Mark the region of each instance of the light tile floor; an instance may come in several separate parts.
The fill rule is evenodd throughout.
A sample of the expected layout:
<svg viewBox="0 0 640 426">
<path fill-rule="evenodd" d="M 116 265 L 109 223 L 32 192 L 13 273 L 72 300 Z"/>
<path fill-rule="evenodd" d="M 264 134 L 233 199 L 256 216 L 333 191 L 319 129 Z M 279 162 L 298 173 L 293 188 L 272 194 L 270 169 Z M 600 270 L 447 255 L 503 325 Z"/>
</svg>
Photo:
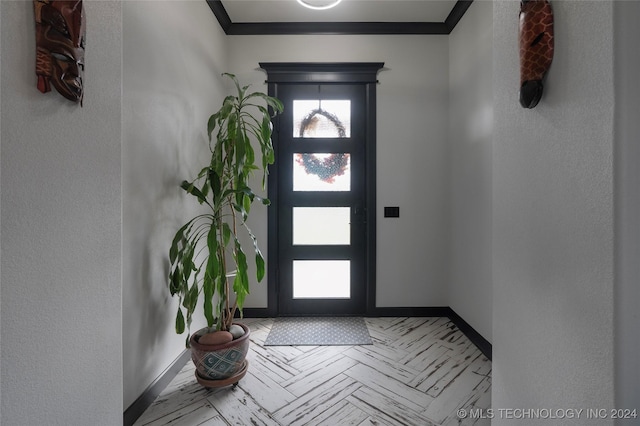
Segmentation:
<svg viewBox="0 0 640 426">
<path fill-rule="evenodd" d="M 409 425 L 413 426 L 488 425 L 490 420 L 457 416 L 460 408 L 469 411 L 489 408 L 491 403 L 491 363 L 448 318 L 438 317 L 424 318 L 399 317 L 395 318 L 365 318 L 374 344 L 359 346 L 263 346 L 272 324 L 273 319 L 243 319 L 244 323 L 250 326 L 252 345 L 248 355 L 249 371 L 236 388 L 206 390 L 195 381 L 193 365 L 190 361 L 134 425 L 278 425 L 283 426 L 306 425 Z"/>
</svg>

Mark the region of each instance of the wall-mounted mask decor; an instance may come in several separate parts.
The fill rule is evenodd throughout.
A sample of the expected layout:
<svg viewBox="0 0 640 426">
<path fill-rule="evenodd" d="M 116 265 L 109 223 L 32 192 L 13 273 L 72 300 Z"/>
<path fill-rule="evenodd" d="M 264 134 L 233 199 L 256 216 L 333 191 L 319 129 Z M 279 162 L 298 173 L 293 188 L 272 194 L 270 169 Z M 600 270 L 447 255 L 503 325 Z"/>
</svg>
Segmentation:
<svg viewBox="0 0 640 426">
<path fill-rule="evenodd" d="M 552 9 L 548 0 L 521 0 L 520 6 L 519 43 L 520 69 L 520 104 L 525 108 L 534 108 L 542 97 L 543 85 L 543 80 L 552 63 L 554 51 L 554 31 L 553 26 L 554 22 Z"/>
<path fill-rule="evenodd" d="M 82 0 L 33 0 L 34 5 L 36 28 L 36 60 L 37 88 L 43 93 L 50 92 L 52 86 L 63 96 L 72 101 L 82 103 L 86 27 L 84 10 Z"/>
</svg>

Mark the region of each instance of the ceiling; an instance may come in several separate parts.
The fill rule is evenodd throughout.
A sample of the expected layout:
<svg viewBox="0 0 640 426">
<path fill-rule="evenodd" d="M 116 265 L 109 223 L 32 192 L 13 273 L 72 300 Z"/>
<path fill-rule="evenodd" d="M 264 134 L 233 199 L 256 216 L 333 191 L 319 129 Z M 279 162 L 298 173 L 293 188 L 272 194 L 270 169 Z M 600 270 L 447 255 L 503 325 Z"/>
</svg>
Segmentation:
<svg viewBox="0 0 640 426">
<path fill-rule="evenodd" d="M 337 6 L 331 9 L 318 11 L 304 8 L 294 0 L 206 0 L 226 34 L 231 35 L 302 34 L 449 34 L 463 15 L 473 0 L 344 0 Z"/>
</svg>

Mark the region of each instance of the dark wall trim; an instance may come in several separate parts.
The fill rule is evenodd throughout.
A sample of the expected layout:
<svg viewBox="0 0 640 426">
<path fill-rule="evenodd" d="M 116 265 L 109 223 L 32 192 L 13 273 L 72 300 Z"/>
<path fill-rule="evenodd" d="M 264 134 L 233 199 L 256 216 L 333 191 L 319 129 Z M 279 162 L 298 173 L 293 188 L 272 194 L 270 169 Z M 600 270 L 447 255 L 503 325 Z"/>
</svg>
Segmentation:
<svg viewBox="0 0 640 426">
<path fill-rule="evenodd" d="M 475 344 L 482 353 L 490 360 L 492 360 L 492 344 L 488 341 L 470 325 L 464 320 L 452 309 L 448 308 L 450 312 L 448 316 L 453 322 L 467 337 L 471 342 Z"/>
<path fill-rule="evenodd" d="M 229 31 L 233 23 L 226 10 L 222 4 L 220 0 L 207 0 L 208 5 L 214 14 L 224 32 L 229 35 Z"/>
<path fill-rule="evenodd" d="M 372 309 L 367 313 L 367 317 L 448 317 L 451 311 L 449 307 L 377 307 Z"/>
<path fill-rule="evenodd" d="M 143 393 L 135 402 L 125 410 L 123 418 L 123 426 L 132 426 L 136 421 L 170 383 L 186 364 L 190 359 L 191 352 L 186 349 L 181 354 Z"/>
<path fill-rule="evenodd" d="M 260 62 L 260 67 L 266 71 L 268 75 L 268 79 L 267 83 L 288 83 L 292 84 L 305 83 L 377 83 L 377 72 L 384 67 L 384 62 L 374 62 L 368 63 L 364 62 L 346 63 L 279 63 L 268 63 Z"/>
<path fill-rule="evenodd" d="M 257 23 L 233 23 L 220 0 L 207 0 L 208 5 L 218 20 L 226 35 L 357 35 L 405 35 L 409 34 L 432 35 L 449 35 L 474 0 L 458 0 L 444 22 L 279 22 Z"/>
<path fill-rule="evenodd" d="M 226 34 L 231 35 L 353 35 L 374 35 L 439 34 L 448 34 L 450 31 L 445 23 L 429 22 L 283 22 L 281 23 L 232 23 Z"/>
<path fill-rule="evenodd" d="M 451 33 L 461 19 L 464 15 L 469 7 L 470 7 L 473 0 L 458 0 L 452 9 L 445 21 L 445 25 L 447 26 L 448 30 L 447 34 Z"/>
<path fill-rule="evenodd" d="M 375 307 L 377 282 L 376 272 L 377 254 L 377 189 L 376 169 L 377 143 L 377 91 L 375 82 L 372 81 L 365 85 L 366 97 L 365 103 L 366 113 L 366 137 L 367 142 L 365 151 L 366 175 L 365 184 L 366 210 L 365 217 L 366 225 L 365 257 L 368 266 L 365 271 L 367 284 L 366 289 L 366 304 L 365 308 L 368 313 Z M 374 65 L 376 75 L 372 77 L 376 80 L 378 71 L 382 69 L 384 63 L 379 63 Z"/>
<path fill-rule="evenodd" d="M 276 313 L 272 310 L 268 308 L 243 308 L 243 317 L 248 318 L 267 318 L 274 317 Z"/>
</svg>

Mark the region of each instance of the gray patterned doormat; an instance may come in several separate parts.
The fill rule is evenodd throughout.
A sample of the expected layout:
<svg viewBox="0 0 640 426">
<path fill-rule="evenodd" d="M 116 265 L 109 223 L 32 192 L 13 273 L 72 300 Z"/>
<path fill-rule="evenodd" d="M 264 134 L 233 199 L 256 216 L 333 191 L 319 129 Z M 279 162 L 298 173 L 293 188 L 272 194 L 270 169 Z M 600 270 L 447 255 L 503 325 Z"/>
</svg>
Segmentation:
<svg viewBox="0 0 640 426">
<path fill-rule="evenodd" d="M 316 346 L 339 345 L 369 345 L 373 344 L 367 327 L 363 318 L 355 317 L 286 317 L 284 318 L 276 318 L 264 345 L 269 346 L 300 346 L 311 345 Z"/>
</svg>

